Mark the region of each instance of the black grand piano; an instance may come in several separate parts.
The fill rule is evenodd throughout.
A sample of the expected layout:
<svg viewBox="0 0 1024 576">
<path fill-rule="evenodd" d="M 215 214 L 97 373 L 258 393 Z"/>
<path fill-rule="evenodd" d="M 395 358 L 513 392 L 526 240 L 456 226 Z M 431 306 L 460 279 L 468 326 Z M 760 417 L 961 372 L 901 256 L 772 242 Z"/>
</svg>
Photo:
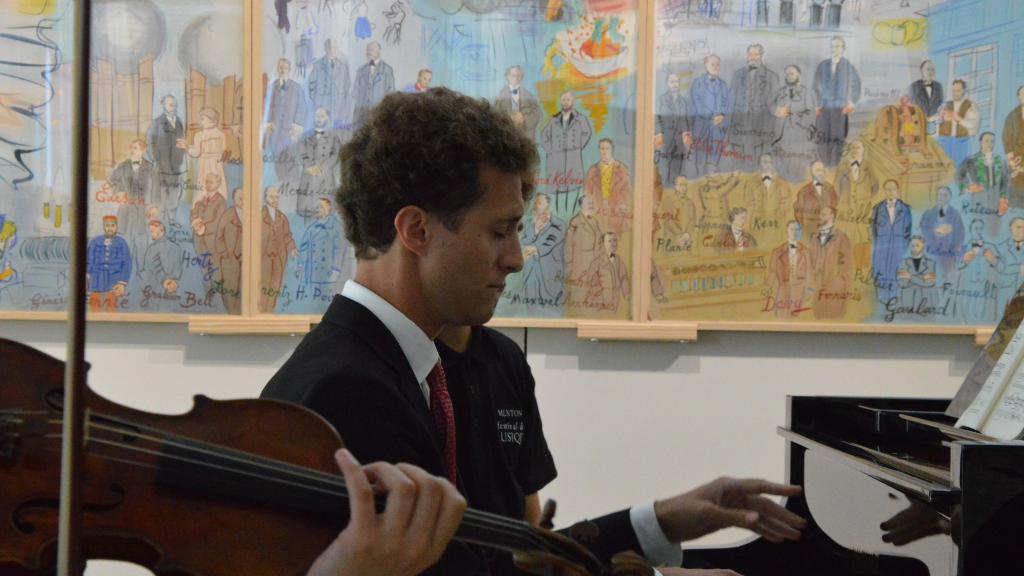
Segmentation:
<svg viewBox="0 0 1024 576">
<path fill-rule="evenodd" d="M 963 576 L 1024 575 L 1024 441 L 1000 441 L 954 426 L 956 419 L 978 392 L 1024 318 L 1024 288 L 1011 300 L 999 324 L 954 399 L 906 399 L 851 397 L 788 397 L 787 422 L 777 430 L 786 440 L 787 482 L 803 486 L 803 494 L 787 501 L 787 507 L 810 521 L 800 541 L 775 545 L 757 538 L 735 547 L 689 549 L 684 554 L 684 566 L 730 568 L 746 576 Z"/>
</svg>

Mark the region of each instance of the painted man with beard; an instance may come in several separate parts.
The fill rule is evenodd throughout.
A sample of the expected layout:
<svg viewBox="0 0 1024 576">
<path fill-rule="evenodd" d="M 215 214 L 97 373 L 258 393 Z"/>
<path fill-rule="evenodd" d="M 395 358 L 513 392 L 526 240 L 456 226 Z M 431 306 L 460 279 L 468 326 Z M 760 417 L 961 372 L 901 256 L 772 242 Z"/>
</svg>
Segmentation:
<svg viewBox="0 0 1024 576">
<path fill-rule="evenodd" d="M 824 163 L 820 161 L 814 161 L 811 166 L 811 179 L 798 192 L 794 207 L 794 217 L 800 223 L 802 228 L 808 235 L 817 233 L 820 223 L 820 217 L 823 207 L 837 209 L 839 202 L 838 195 L 833 185 L 827 182 Z"/>
<path fill-rule="evenodd" d="M 541 112 L 540 104 L 536 96 L 522 85 L 524 74 L 520 66 L 516 65 L 508 68 L 505 75 L 506 82 L 495 98 L 495 109 L 511 118 L 512 122 L 523 135 L 533 140 L 540 120 Z"/>
<path fill-rule="evenodd" d="M 340 127 L 348 111 L 350 86 L 350 75 L 347 61 L 338 55 L 337 42 L 333 39 L 327 39 L 324 43 L 324 56 L 314 62 L 307 80 L 310 99 L 314 109 L 325 108 L 336 127 Z"/>
<path fill-rule="evenodd" d="M 336 188 L 340 180 L 340 152 L 342 144 L 341 138 L 331 127 L 329 111 L 322 107 L 315 111 L 315 129 L 306 135 L 299 143 L 297 152 L 298 160 L 302 170 L 297 195 L 296 213 L 307 220 L 317 217 L 319 198 L 329 198 Z"/>
<path fill-rule="evenodd" d="M 162 113 L 153 120 L 147 133 L 148 149 L 158 175 L 158 193 L 152 202 L 160 209 L 162 219 L 168 225 L 175 224 L 177 209 L 182 197 L 183 182 L 185 171 L 185 150 L 177 146 L 177 142 L 185 138 L 184 126 L 181 119 L 177 114 L 177 100 L 171 95 L 166 95 L 161 98 Z"/>
<path fill-rule="evenodd" d="M 818 140 L 818 156 L 829 167 L 835 166 L 839 161 L 849 129 L 849 117 L 861 95 L 861 81 L 858 71 L 845 56 L 846 42 L 842 37 L 836 37 L 831 40 L 831 57 L 819 63 L 816 69 L 813 85 L 817 100 L 816 136 Z"/>
<path fill-rule="evenodd" d="M 592 263 L 601 254 L 603 231 L 596 214 L 595 202 L 588 194 L 580 198 L 580 212 L 569 221 L 567 235 L 566 272 L 567 306 L 571 312 L 582 312 L 589 288 L 586 273 Z"/>
<path fill-rule="evenodd" d="M 674 182 L 678 176 L 684 175 L 684 164 L 690 154 L 692 139 L 687 103 L 679 88 L 680 83 L 678 74 L 669 74 L 666 81 L 668 91 L 661 97 L 655 121 L 656 125 L 655 145 L 660 151 L 659 161 L 665 182 Z"/>
<path fill-rule="evenodd" d="M 144 301 L 147 288 L 150 294 L 147 309 L 158 311 L 171 311 L 177 308 L 178 297 L 177 292 L 183 269 L 183 249 L 167 237 L 165 226 L 160 220 L 151 220 L 148 225 L 151 241 L 146 249 L 139 275 L 141 279 Z"/>
<path fill-rule="evenodd" d="M 586 115 L 576 110 L 574 106 L 575 98 L 571 91 L 565 91 L 560 98 L 560 109 L 548 122 L 542 131 L 541 144 L 546 153 L 546 165 L 549 188 L 555 193 L 557 209 L 559 197 L 565 197 L 566 208 L 575 204 L 578 193 L 584 182 L 584 174 L 582 153 L 585 146 L 589 143 L 593 130 L 589 120 Z"/>
<path fill-rule="evenodd" d="M 730 110 L 730 89 L 720 77 L 721 60 L 717 55 L 712 54 L 704 58 L 705 73 L 691 83 L 690 98 L 693 108 L 693 139 L 697 175 L 703 175 L 718 171 L 718 166 L 726 142 L 729 124 L 728 114 Z"/>
<path fill-rule="evenodd" d="M 545 194 L 537 194 L 534 199 L 532 213 L 524 220 L 520 235 L 524 263 L 522 275 L 522 291 L 527 304 L 542 306 L 557 306 L 562 303 L 564 292 L 564 252 L 565 224 L 551 213 L 549 197 Z"/>
<path fill-rule="evenodd" d="M 774 102 L 775 138 L 772 144 L 772 151 L 779 171 L 785 179 L 794 182 L 802 181 L 806 176 L 806 168 L 816 157 L 816 146 L 814 142 L 814 132 L 815 114 L 813 93 L 801 84 L 801 69 L 795 65 L 788 65 L 785 70 L 785 83 L 776 94 Z"/>
<path fill-rule="evenodd" d="M 276 187 L 267 187 L 265 202 L 261 215 L 261 233 L 260 237 L 262 242 L 260 276 L 261 274 L 260 312 L 273 313 L 280 294 L 289 257 L 295 258 L 299 255 L 290 228 L 288 217 L 279 210 L 280 193 Z"/>
<path fill-rule="evenodd" d="M 730 145 L 741 155 L 736 165 L 744 167 L 756 161 L 762 153 L 766 152 L 774 138 L 773 100 L 778 91 L 779 83 L 778 74 L 767 67 L 763 61 L 764 47 L 758 43 L 747 47 L 746 58 L 746 65 L 735 72 L 730 87 L 732 106 L 732 117 L 730 125 Z"/>
</svg>

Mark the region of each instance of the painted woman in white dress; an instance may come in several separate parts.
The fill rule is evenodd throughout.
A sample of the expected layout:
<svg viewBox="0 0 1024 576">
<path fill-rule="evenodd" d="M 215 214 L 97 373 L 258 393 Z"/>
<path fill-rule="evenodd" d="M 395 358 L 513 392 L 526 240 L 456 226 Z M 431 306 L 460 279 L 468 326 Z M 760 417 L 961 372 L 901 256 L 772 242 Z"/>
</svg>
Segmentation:
<svg viewBox="0 0 1024 576">
<path fill-rule="evenodd" d="M 224 155 L 226 148 L 226 141 L 224 133 L 219 127 L 219 114 L 215 109 L 207 107 L 199 112 L 201 129 L 193 135 L 192 143 L 187 145 L 183 139 L 178 141 L 178 147 L 186 150 L 190 157 L 198 158 L 198 171 L 195 182 L 205 182 L 208 174 L 216 174 L 220 179 L 219 194 L 226 199 L 227 182 L 224 170 Z"/>
</svg>

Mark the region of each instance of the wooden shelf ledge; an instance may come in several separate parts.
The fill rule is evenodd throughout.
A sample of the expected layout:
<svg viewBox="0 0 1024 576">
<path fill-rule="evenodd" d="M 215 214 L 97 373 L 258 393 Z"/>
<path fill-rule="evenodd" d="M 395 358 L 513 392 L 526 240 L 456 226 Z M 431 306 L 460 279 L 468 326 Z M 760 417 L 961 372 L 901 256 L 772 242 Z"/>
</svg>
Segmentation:
<svg viewBox="0 0 1024 576">
<path fill-rule="evenodd" d="M 217 315 L 193 316 L 189 318 L 188 329 L 190 334 L 213 335 L 299 335 L 309 332 L 311 325 L 309 316 L 304 315 L 282 316 L 266 315 L 255 316 Z"/>
<path fill-rule="evenodd" d="M 579 321 L 577 328 L 577 335 L 578 339 L 599 340 L 619 340 L 661 342 L 692 342 L 697 340 L 698 332 L 697 324 L 684 322 L 646 322 L 616 321 Z"/>
</svg>

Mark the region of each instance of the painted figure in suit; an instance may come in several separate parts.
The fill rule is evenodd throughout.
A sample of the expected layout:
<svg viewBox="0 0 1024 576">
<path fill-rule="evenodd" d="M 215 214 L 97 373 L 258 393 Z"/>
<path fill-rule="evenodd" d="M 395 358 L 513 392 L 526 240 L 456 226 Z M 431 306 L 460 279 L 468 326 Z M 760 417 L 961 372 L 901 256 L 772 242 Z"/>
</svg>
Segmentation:
<svg viewBox="0 0 1024 576">
<path fill-rule="evenodd" d="M 430 89 L 433 73 L 431 69 L 427 68 L 422 68 L 417 72 L 416 81 L 413 83 L 406 86 L 404 91 L 408 93 L 420 93 L 425 92 Z"/>
<path fill-rule="evenodd" d="M 508 68 L 505 74 L 506 84 L 498 93 L 495 99 L 495 107 L 498 111 L 508 115 L 523 134 L 532 140 L 535 138 L 536 130 L 541 118 L 541 106 L 535 95 L 522 85 L 524 74 L 520 66 L 516 65 Z"/>
<path fill-rule="evenodd" d="M 330 116 L 326 108 L 318 108 L 315 114 L 315 129 L 304 136 L 297 146 L 298 161 L 302 171 L 297 192 L 296 213 L 308 221 L 318 216 L 320 198 L 330 198 L 340 182 L 340 154 L 342 143 L 341 136 L 331 128 Z"/>
<path fill-rule="evenodd" d="M 776 317 L 797 317 L 814 296 L 811 250 L 801 240 L 802 231 L 799 223 L 791 219 L 786 225 L 786 241 L 774 249 L 769 257 L 765 281 L 768 288 L 771 307 Z"/>
<path fill-rule="evenodd" d="M 183 270 L 183 249 L 167 237 L 165 225 L 160 220 L 151 220 L 148 225 L 151 241 L 146 248 L 144 258 L 139 271 L 143 295 L 141 308 L 163 312 L 177 310 L 179 297 L 177 293 Z M 149 295 L 147 300 L 147 290 Z"/>
<path fill-rule="evenodd" d="M 999 291 L 997 279 L 999 275 L 1000 249 L 984 238 L 986 226 L 982 219 L 976 218 L 970 222 L 970 238 L 963 248 L 962 253 L 957 262 L 958 275 L 956 285 L 956 297 L 954 301 L 954 317 L 959 321 L 966 324 L 985 323 L 994 323 L 999 320 L 996 313 L 999 303 Z"/>
<path fill-rule="evenodd" d="M 801 224 L 802 230 L 809 234 L 816 234 L 818 230 L 823 207 L 838 208 L 839 202 L 838 194 L 834 186 L 826 181 L 826 176 L 824 163 L 820 161 L 814 161 L 811 165 L 811 179 L 797 193 L 797 197 L 793 207 L 794 218 Z"/>
<path fill-rule="evenodd" d="M 277 300 L 280 295 L 288 260 L 299 256 L 287 216 L 279 210 L 280 193 L 276 187 L 267 187 L 265 202 L 261 212 L 261 233 L 260 238 L 262 242 L 260 276 L 261 274 L 259 305 L 260 312 L 275 313 Z"/>
<path fill-rule="evenodd" d="M 603 248 L 602 242 L 603 232 L 597 213 L 595 201 L 591 196 L 585 195 L 580 197 L 580 210 L 569 222 L 566 234 L 566 260 L 565 265 L 566 305 L 570 313 L 586 313 L 586 299 L 590 288 L 587 273 L 593 261 L 600 256 Z"/>
<path fill-rule="evenodd" d="M 692 136 L 697 175 L 703 175 L 718 171 L 718 166 L 726 142 L 729 125 L 730 99 L 729 87 L 720 77 L 721 60 L 717 55 L 712 54 L 704 58 L 705 73 L 693 81 L 690 88 L 690 101 L 692 105 Z"/>
<path fill-rule="evenodd" d="M 897 271 L 910 243 L 912 224 L 912 215 L 910 207 L 900 199 L 900 189 L 897 181 L 891 179 L 884 182 L 882 187 L 886 198 L 875 206 L 872 217 L 872 235 L 873 241 L 872 266 L 878 298 L 884 304 L 897 295 Z"/>
<path fill-rule="evenodd" d="M 298 248 L 300 258 L 297 274 L 301 283 L 319 289 L 323 292 L 330 292 L 334 283 L 345 274 L 349 272 L 348 252 L 349 244 L 345 238 L 341 222 L 333 210 L 333 206 L 329 198 L 320 198 L 318 217 L 305 231 Z"/>
<path fill-rule="evenodd" d="M 630 283 L 628 270 L 621 256 L 617 253 L 618 247 L 618 235 L 613 232 L 605 232 L 602 237 L 603 250 L 592 263 L 587 273 L 590 289 L 587 299 L 588 308 L 604 315 L 614 315 L 618 313 L 620 305 L 628 304 L 630 296 Z"/>
<path fill-rule="evenodd" d="M 655 121 L 655 145 L 659 150 L 659 161 L 664 182 L 674 182 L 676 177 L 684 175 L 685 163 L 690 155 L 692 140 L 690 120 L 685 99 L 679 89 L 679 78 L 677 74 L 669 74 L 666 81 L 668 91 L 661 96 Z"/>
<path fill-rule="evenodd" d="M 213 284 L 216 279 L 216 225 L 227 208 L 226 199 L 218 192 L 221 182 L 216 174 L 209 174 L 206 179 L 203 194 L 193 205 L 191 213 L 191 224 L 195 253 L 202 263 L 201 272 L 204 287 L 208 293 L 212 290 Z"/>
<path fill-rule="evenodd" d="M 264 118 L 263 150 L 272 153 L 275 167 L 275 172 L 279 180 L 287 178 L 292 168 L 293 159 L 288 154 L 290 148 L 298 139 L 304 130 L 307 122 L 308 108 L 305 92 L 297 82 L 289 78 L 291 67 L 289 60 L 282 58 L 278 60 L 276 68 L 277 76 L 268 88 L 268 101 Z"/>
<path fill-rule="evenodd" d="M 90 309 L 94 311 L 107 311 L 114 312 L 120 309 L 121 299 L 125 296 L 132 269 L 132 258 L 128 243 L 118 233 L 118 222 L 116 216 L 103 216 L 103 235 L 95 237 L 87 245 L 87 285 Z"/>
<path fill-rule="evenodd" d="M 960 78 L 952 82 L 952 100 L 945 103 L 939 113 L 939 119 L 938 140 L 946 154 L 955 166 L 960 166 L 968 154 L 969 139 L 976 134 L 980 126 L 980 119 L 977 107 L 967 96 L 967 83 Z"/>
<path fill-rule="evenodd" d="M 314 110 L 321 108 L 326 109 L 336 128 L 340 128 L 347 117 L 349 109 L 350 75 L 347 61 L 339 56 L 336 41 L 332 39 L 327 39 L 324 44 L 324 56 L 313 62 L 307 81 L 309 97 Z"/>
<path fill-rule="evenodd" d="M 766 66 L 763 59 L 764 47 L 758 43 L 747 47 L 746 58 L 746 66 L 740 68 L 734 73 L 730 87 L 732 110 L 729 141 L 732 148 L 739 153 L 738 167 L 742 168 L 755 163 L 762 153 L 768 152 L 770 146 L 774 139 L 774 101 L 779 88 L 779 78 L 777 73 Z"/>
<path fill-rule="evenodd" d="M 823 206 L 819 216 L 821 225 L 809 242 L 815 290 L 813 312 L 815 318 L 822 319 L 840 318 L 845 315 L 850 290 L 853 280 L 854 267 L 851 244 L 847 235 L 835 226 L 836 212 L 835 207 Z"/>
<path fill-rule="evenodd" d="M 695 231 L 699 218 L 694 200 L 688 196 L 688 183 L 685 177 L 679 176 L 675 179 L 674 187 L 663 195 L 656 212 L 656 229 L 655 252 L 670 252 L 674 246 L 686 250 L 692 247 L 695 236 Z"/>
<path fill-rule="evenodd" d="M 901 289 L 901 306 L 914 310 L 922 307 L 936 304 L 935 291 L 937 277 L 936 262 L 925 254 L 925 242 L 922 236 L 916 235 L 911 238 L 910 247 L 910 255 L 903 259 L 897 271 L 898 282 Z"/>
<path fill-rule="evenodd" d="M 154 167 L 144 156 L 147 146 L 144 140 L 136 139 L 130 142 L 130 157 L 116 166 L 104 184 L 105 188 L 113 190 L 118 206 L 117 214 L 119 231 L 129 244 L 133 257 L 133 266 L 137 270 L 141 267 L 149 237 L 148 229 L 147 206 L 153 204 L 158 183 Z"/>
<path fill-rule="evenodd" d="M 937 122 L 944 99 L 943 85 L 936 80 L 936 68 L 932 60 L 924 60 L 920 66 L 921 79 L 915 81 L 908 87 L 908 95 L 912 103 L 922 109 L 930 122 Z"/>
<path fill-rule="evenodd" d="M 926 249 L 926 253 L 935 260 L 939 274 L 944 281 L 952 280 L 952 273 L 960 256 L 965 238 L 965 230 L 960 213 L 950 203 L 953 194 L 948 187 L 942 186 L 936 191 L 937 205 L 924 212 L 919 225 Z"/>
<path fill-rule="evenodd" d="M 772 143 L 772 153 L 779 171 L 785 179 L 794 182 L 802 181 L 806 176 L 806 169 L 817 156 L 817 150 L 814 138 L 815 130 L 815 112 L 814 95 L 810 90 L 801 84 L 801 69 L 795 65 L 788 65 L 785 69 L 785 83 L 778 91 L 774 99 L 775 137 Z"/>
<path fill-rule="evenodd" d="M 366 122 L 370 110 L 388 94 L 395 90 L 395 82 L 393 68 L 381 59 L 381 45 L 376 42 L 371 42 L 367 45 L 366 52 L 367 62 L 358 69 L 355 84 L 353 88 L 354 112 L 354 123 L 357 128 Z"/>
<path fill-rule="evenodd" d="M 861 81 L 858 71 L 845 56 L 846 42 L 843 38 L 837 37 L 831 40 L 832 54 L 831 58 L 823 61 L 817 66 L 813 83 L 817 106 L 816 134 L 819 158 L 829 167 L 836 166 L 842 153 L 849 127 L 848 119 L 861 95 Z"/>
<path fill-rule="evenodd" d="M 225 310 L 230 314 L 241 314 L 241 282 L 243 247 L 243 188 L 236 188 L 233 192 L 233 206 L 222 213 L 216 225 L 215 247 L 219 269 L 218 280 L 221 297 Z"/>
<path fill-rule="evenodd" d="M 854 253 L 857 266 L 869 266 L 868 246 L 871 240 L 870 230 L 872 210 L 878 199 L 879 183 L 865 152 L 864 142 L 859 139 L 849 142 L 836 170 L 835 185 L 839 198 L 839 225 L 849 236 L 854 246 Z"/>
<path fill-rule="evenodd" d="M 759 156 L 759 170 L 748 175 L 745 180 L 743 197 L 747 201 L 736 205 L 747 207 L 755 221 L 756 237 L 760 238 L 761 243 L 771 245 L 786 238 L 785 223 L 791 219 L 794 200 L 792 186 L 776 171 L 773 156 L 766 153 Z"/>
<path fill-rule="evenodd" d="M 1024 85 L 1018 89 L 1017 95 L 1019 103 L 1005 118 L 1002 135 L 1007 164 L 1011 174 L 1009 197 L 1009 207 L 1014 208 L 1024 208 Z"/>
<path fill-rule="evenodd" d="M 557 207 L 559 198 L 564 196 L 566 207 L 572 206 L 578 201 L 575 197 L 584 183 L 583 150 L 590 140 L 593 130 L 589 120 L 586 115 L 574 109 L 575 98 L 572 92 L 566 91 L 560 96 L 560 110 L 548 122 L 542 131 L 541 144 L 546 153 L 546 167 L 549 189 L 555 193 Z"/>
<path fill-rule="evenodd" d="M 564 298 L 564 254 L 565 224 L 551 213 L 549 197 L 545 194 L 537 194 L 534 199 L 532 213 L 524 220 L 520 236 L 524 265 L 522 275 L 522 291 L 527 303 L 542 307 L 551 307 L 560 306 Z"/>
<path fill-rule="evenodd" d="M 161 99 L 162 112 L 152 122 L 147 132 L 148 151 L 159 177 L 157 195 L 150 201 L 160 209 L 162 220 L 169 225 L 176 222 L 176 212 L 182 197 L 185 169 L 185 151 L 176 144 L 184 140 L 185 132 L 181 118 L 177 114 L 177 102 L 173 95 L 165 95 Z"/>
<path fill-rule="evenodd" d="M 1010 300 L 1024 281 L 1024 217 L 1014 217 L 1009 224 L 1010 236 L 998 245 L 998 258 L 997 269 L 999 273 L 997 308 L 996 313 L 1001 315 Z"/>
<path fill-rule="evenodd" d="M 729 217 L 730 229 L 720 232 L 713 242 L 713 246 L 723 252 L 742 252 L 748 250 L 752 250 L 757 248 L 757 241 L 746 229 L 748 213 L 747 209 L 742 207 L 735 207 L 730 210 Z"/>
<path fill-rule="evenodd" d="M 594 198 L 601 219 L 607 230 L 622 234 L 626 229 L 631 218 L 631 202 L 630 177 L 627 167 L 620 161 L 614 158 L 614 142 L 610 139 L 604 138 L 599 141 L 600 160 L 588 169 L 585 181 L 585 194 Z"/>
<path fill-rule="evenodd" d="M 979 137 L 980 151 L 964 160 L 957 172 L 958 183 L 962 194 L 969 198 L 970 211 L 981 216 L 989 225 L 989 231 L 994 234 L 998 230 L 999 217 L 1009 209 L 1010 170 L 1003 157 L 995 152 L 995 135 L 990 132 L 985 132 Z"/>
</svg>

